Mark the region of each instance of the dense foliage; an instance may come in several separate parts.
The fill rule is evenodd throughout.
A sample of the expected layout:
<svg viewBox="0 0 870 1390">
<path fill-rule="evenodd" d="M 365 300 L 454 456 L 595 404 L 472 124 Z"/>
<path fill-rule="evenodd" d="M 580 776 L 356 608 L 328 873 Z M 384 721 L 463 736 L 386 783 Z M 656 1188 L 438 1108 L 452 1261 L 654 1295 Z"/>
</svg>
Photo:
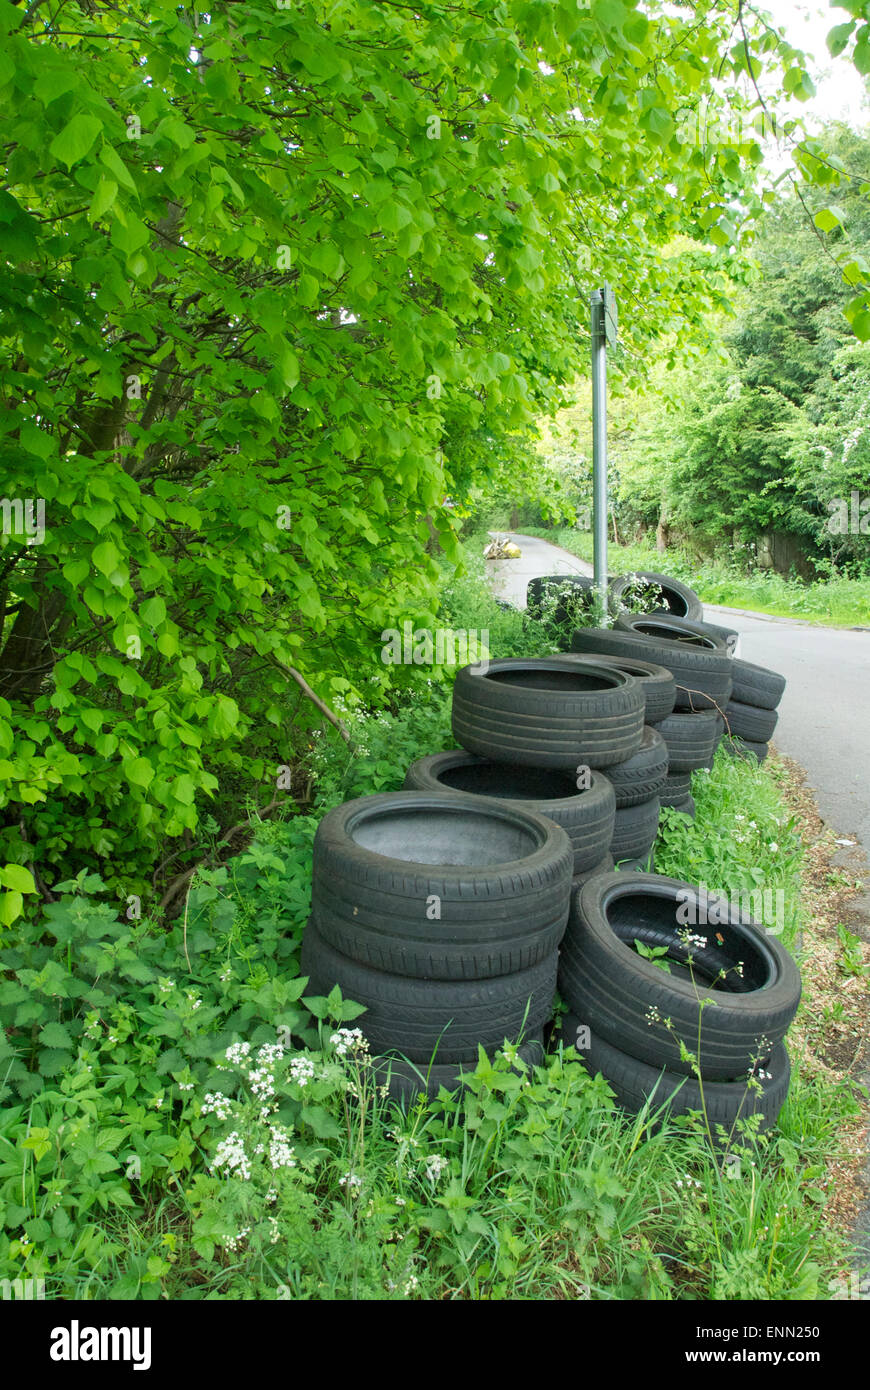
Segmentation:
<svg viewBox="0 0 870 1390">
<path fill-rule="evenodd" d="M 612 405 L 611 440 L 614 523 L 620 540 L 658 532 L 659 545 L 683 545 L 700 558 L 715 554 L 748 568 L 766 562 L 786 574 L 795 566 L 802 577 L 870 574 L 870 436 L 866 417 L 870 403 L 870 348 L 855 338 L 865 325 L 848 317 L 855 312 L 854 282 L 870 262 L 870 139 L 839 125 L 825 132 L 825 146 L 839 171 L 835 204 L 829 190 L 787 181 L 761 217 L 749 283 L 736 289 L 730 314 L 712 318 L 706 351 L 681 347 L 676 368 L 663 355 L 652 366 L 643 391 L 623 391 Z M 579 404 L 561 414 L 561 434 L 549 438 L 544 450 L 549 467 L 557 477 L 589 476 L 588 395 L 581 389 Z M 575 492 L 581 513 L 588 506 L 586 492 Z"/>
</svg>

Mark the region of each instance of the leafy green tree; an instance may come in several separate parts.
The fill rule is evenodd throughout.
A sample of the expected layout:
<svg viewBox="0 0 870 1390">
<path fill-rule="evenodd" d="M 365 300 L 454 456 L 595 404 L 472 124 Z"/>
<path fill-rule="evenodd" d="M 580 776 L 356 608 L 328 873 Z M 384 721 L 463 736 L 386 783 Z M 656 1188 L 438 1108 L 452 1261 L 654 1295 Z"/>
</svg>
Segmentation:
<svg viewBox="0 0 870 1390">
<path fill-rule="evenodd" d="M 735 37 L 733 1 L 678 8 L 619 0 L 403 4 L 368 0 L 258 0 L 197 12 L 168 0 L 16 6 L 0 0 L 5 181 L 0 196 L 2 235 L 4 548 L 0 562 L 0 772 L 3 776 L 0 923 L 15 919 L 25 892 L 87 864 L 119 894 L 150 891 L 154 865 L 196 848 L 209 804 L 225 838 L 246 795 L 272 805 L 292 795 L 283 773 L 337 702 L 376 704 L 409 675 L 380 663 L 380 629 L 435 618 L 437 566 L 425 550 L 433 528 L 450 554 L 455 529 L 444 495 L 465 493 L 536 418 L 559 404 L 585 353 L 577 302 L 604 276 L 633 307 L 625 349 L 636 354 L 678 322 L 695 323 L 724 290 L 733 248 L 746 234 L 734 200 L 750 215 L 757 142 L 705 151 L 679 132 L 677 110 L 754 63 L 800 73 L 799 60 L 760 29 Z M 663 263 L 657 251 L 681 236 L 708 249 Z"/>
</svg>

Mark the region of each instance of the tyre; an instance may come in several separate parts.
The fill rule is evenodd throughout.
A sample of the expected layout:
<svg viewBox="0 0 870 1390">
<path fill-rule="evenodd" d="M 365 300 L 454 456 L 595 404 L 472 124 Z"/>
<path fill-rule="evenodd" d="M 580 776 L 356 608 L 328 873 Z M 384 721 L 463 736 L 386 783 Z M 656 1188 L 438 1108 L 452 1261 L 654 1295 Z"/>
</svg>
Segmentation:
<svg viewBox="0 0 870 1390">
<path fill-rule="evenodd" d="M 495 977 L 527 969 L 556 951 L 567 919 L 574 856 L 566 832 L 550 819 L 483 797 L 405 791 L 360 798 L 337 807 L 322 818 L 313 843 L 312 916 L 321 935 L 335 950 L 373 969 L 423 980 L 469 980 Z"/>
<path fill-rule="evenodd" d="M 768 743 L 749 741 L 735 737 L 726 737 L 723 742 L 723 746 L 730 755 L 748 758 L 753 758 L 759 763 L 764 761 L 768 755 L 769 747 Z"/>
<path fill-rule="evenodd" d="M 681 1044 L 697 1057 L 704 1078 L 727 1081 L 745 1075 L 756 1062 L 767 1058 L 784 1037 L 800 1001 L 801 983 L 796 965 L 781 943 L 728 903 L 676 879 L 644 874 L 616 874 L 591 880 L 574 895 L 568 929 L 560 951 L 559 992 L 570 1008 L 608 1043 L 653 1066 L 689 1074 L 693 1063 L 681 1060 Z M 648 947 L 666 947 L 670 974 L 632 948 L 635 939 Z"/>
<path fill-rule="evenodd" d="M 574 857 L 573 874 L 578 874 L 598 863 L 607 852 L 613 832 L 616 805 L 613 787 L 605 773 L 590 771 L 582 780 L 561 772 L 496 763 L 459 750 L 434 754 L 417 760 L 409 766 L 404 785 L 409 790 L 443 793 L 455 792 L 499 799 L 517 808 L 549 817 L 565 830 L 571 842 Z M 578 780 L 585 789 L 578 789 Z"/>
<path fill-rule="evenodd" d="M 662 806 L 672 806 L 686 799 L 691 793 L 691 772 L 672 773 L 669 771 L 659 796 Z"/>
<path fill-rule="evenodd" d="M 696 814 L 696 804 L 692 795 L 690 794 L 680 800 L 669 803 L 669 809 L 676 811 L 693 819 Z"/>
<path fill-rule="evenodd" d="M 754 1114 L 762 1114 L 761 1132 L 774 1125 L 787 1096 L 790 1079 L 790 1064 L 785 1046 L 781 1043 L 775 1047 L 767 1064 L 756 1068 L 752 1083 L 747 1075 L 740 1080 L 704 1081 L 703 1090 L 696 1077 L 656 1068 L 638 1060 L 605 1041 L 591 1028 L 587 1040 L 580 1018 L 570 1013 L 564 1015 L 559 1036 L 565 1047 L 574 1046 L 591 1075 L 601 1074 L 608 1082 L 621 1109 L 632 1114 L 638 1114 L 649 1100 L 652 1112 L 668 1103 L 671 1116 L 697 1112 L 705 1113 L 710 1128 L 717 1139 L 716 1128 L 721 1125 L 729 1136 L 738 1120 Z"/>
<path fill-rule="evenodd" d="M 578 601 L 584 603 L 595 590 L 594 580 L 588 577 L 576 574 L 542 576 L 530 580 L 527 586 L 527 612 L 532 618 L 541 619 L 544 615 L 544 607 L 549 604 L 551 610 L 547 615 L 551 621 L 558 623 L 569 621 L 572 615 L 566 603 L 557 596 L 567 594 L 569 598 L 576 595 Z"/>
<path fill-rule="evenodd" d="M 605 775 L 612 784 L 617 810 L 636 805 L 656 797 L 664 784 L 668 769 L 668 748 L 662 736 L 652 727 L 645 725 L 640 749 L 629 759 L 608 769 Z"/>
<path fill-rule="evenodd" d="M 676 694 L 676 684 L 673 674 L 663 666 L 647 661 L 627 659 L 586 652 L 564 654 L 569 660 L 611 665 L 640 680 L 646 703 L 645 718 L 646 725 L 655 725 L 673 711 Z"/>
<path fill-rule="evenodd" d="M 586 870 L 574 876 L 572 883 L 572 893 L 590 879 L 600 874 L 613 872 L 615 865 L 612 857 L 608 852 L 598 863 Z"/>
<path fill-rule="evenodd" d="M 657 796 L 639 804 L 617 809 L 613 837 L 610 847 L 610 852 L 616 864 L 623 860 L 642 858 L 647 855 L 655 840 L 657 834 L 660 810 L 660 803 Z"/>
<path fill-rule="evenodd" d="M 664 666 L 674 674 L 676 685 L 675 709 L 724 708 L 731 690 L 731 659 L 720 639 L 693 631 L 693 624 L 663 615 L 620 615 L 613 630 L 581 628 L 574 631 L 571 650 L 582 652 L 599 652 L 624 658 L 647 660 Z"/>
<path fill-rule="evenodd" d="M 436 1098 L 442 1087 L 448 1091 L 455 1091 L 464 1085 L 463 1078 L 474 1072 L 479 1062 L 476 1050 L 474 1054 L 460 1063 L 444 1064 L 414 1064 L 401 1057 L 379 1056 L 371 1059 L 379 1085 L 387 1085 L 390 1099 L 399 1102 L 411 1101 L 422 1092 L 430 1098 Z M 530 1067 L 542 1065 L 545 1060 L 542 1031 L 522 1044 L 517 1049 L 517 1059 Z M 513 1070 L 523 1075 L 523 1069 L 515 1066 Z"/>
<path fill-rule="evenodd" d="M 583 765 L 595 769 L 626 760 L 639 748 L 642 738 L 645 701 L 639 680 L 613 668 L 591 664 L 585 666 L 556 657 L 495 660 L 482 667 L 465 666 L 457 674 L 453 690 L 452 723 L 454 738 L 467 750 L 494 761 L 540 768 L 572 771 Z"/>
<path fill-rule="evenodd" d="M 700 768 L 711 766 L 715 752 L 718 716 L 715 710 L 677 711 L 657 726 L 668 750 L 668 774 L 689 773 Z"/>
<path fill-rule="evenodd" d="M 733 664 L 732 687 L 732 700 L 757 707 L 773 710 L 778 708 L 786 687 L 786 679 L 780 674 L 758 665 L 736 658 Z"/>
<path fill-rule="evenodd" d="M 759 708 L 731 699 L 725 708 L 725 719 L 731 735 L 754 743 L 766 743 L 770 741 L 778 721 L 778 711 Z"/>
<path fill-rule="evenodd" d="M 366 1012 L 357 1023 L 369 1043 L 372 1055 L 397 1052 L 413 1063 L 456 1064 L 476 1056 L 478 1044 L 489 1050 L 502 1045 L 504 1038 L 536 1034 L 551 1016 L 559 954 L 555 952 L 530 969 L 503 976 L 471 981 L 418 980 L 384 973 L 352 960 L 332 948 L 322 937 L 312 919 L 304 932 L 301 956 L 301 973 L 309 977 L 308 994 L 326 996 L 337 983 L 344 997 L 365 1006 Z"/>
<path fill-rule="evenodd" d="M 610 582 L 610 592 L 615 605 L 624 607 L 623 596 L 626 590 L 638 580 L 657 586 L 661 589 L 662 606 L 654 611 L 664 611 L 676 617 L 699 621 L 703 616 L 703 607 L 696 593 L 680 581 L 655 572 L 638 571 L 634 573 L 614 577 Z"/>
</svg>

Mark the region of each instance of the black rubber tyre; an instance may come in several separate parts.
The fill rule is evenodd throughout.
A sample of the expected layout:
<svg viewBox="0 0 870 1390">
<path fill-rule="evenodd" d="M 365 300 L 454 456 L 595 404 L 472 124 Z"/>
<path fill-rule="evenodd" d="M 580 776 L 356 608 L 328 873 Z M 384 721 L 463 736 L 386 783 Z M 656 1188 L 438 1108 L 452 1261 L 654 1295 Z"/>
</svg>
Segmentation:
<svg viewBox="0 0 870 1390">
<path fill-rule="evenodd" d="M 778 708 L 786 687 L 786 679 L 781 675 L 764 667 L 736 658 L 733 664 L 732 685 L 732 699 L 748 705 L 773 710 Z"/>
<path fill-rule="evenodd" d="M 677 711 L 657 727 L 668 749 L 668 771 L 670 775 L 677 773 L 689 773 L 700 768 L 711 766 L 715 751 L 718 714 L 713 710 L 696 711 Z"/>
<path fill-rule="evenodd" d="M 725 734 L 725 720 L 717 711 L 716 716 L 716 724 L 713 745 L 709 756 L 703 765 L 704 770 L 711 771 L 713 767 L 716 752 Z"/>
<path fill-rule="evenodd" d="M 560 951 L 559 992 L 572 1011 L 606 1041 L 653 1066 L 690 1074 L 692 1063 L 680 1060 L 680 1042 L 698 1058 L 704 1078 L 727 1081 L 745 1075 L 755 1062 L 769 1057 L 776 1044 L 782 1041 L 798 1007 L 802 987 L 796 964 L 778 940 L 752 923 L 748 917 L 679 880 L 648 874 L 616 874 L 591 880 L 574 895 L 568 929 Z M 636 939 L 649 946 L 668 946 L 672 974 L 640 956 L 630 944 Z M 676 933 L 687 931 L 701 940 L 687 947 Z M 722 969 L 728 973 L 712 987 Z M 691 952 L 691 973 L 685 963 Z"/>
<path fill-rule="evenodd" d="M 612 857 L 608 852 L 598 863 L 574 877 L 572 881 L 572 893 L 591 878 L 603 873 L 609 873 L 614 871 L 615 865 Z"/>
<path fill-rule="evenodd" d="M 529 581 L 526 593 L 528 615 L 539 620 L 543 615 L 543 606 L 547 595 L 559 591 L 561 587 L 566 585 L 584 597 L 593 594 L 595 590 L 594 580 L 586 576 L 573 574 L 538 577 Z M 550 617 L 553 622 L 559 623 L 569 620 L 571 615 L 562 603 L 557 602 Z"/>
<path fill-rule="evenodd" d="M 400 1103 L 414 1100 L 422 1091 L 430 1098 L 437 1097 L 442 1087 L 451 1093 L 464 1085 L 464 1077 L 474 1072 L 479 1061 L 476 1050 L 474 1055 L 459 1063 L 428 1065 L 424 1063 L 415 1064 L 399 1056 L 379 1056 L 372 1059 L 378 1085 L 387 1085 L 390 1099 Z M 518 1047 L 517 1058 L 529 1067 L 543 1065 L 546 1056 L 542 1031 L 522 1044 Z M 522 1069 L 515 1066 L 511 1068 L 522 1075 Z M 489 1048 L 490 1053 L 497 1049 Z"/>
<path fill-rule="evenodd" d="M 644 858 L 652 846 L 657 834 L 660 810 L 660 803 L 657 796 L 635 805 L 617 809 L 613 837 L 610 847 L 610 852 L 616 864 L 625 859 Z"/>
<path fill-rule="evenodd" d="M 691 772 L 673 773 L 669 771 L 659 796 L 662 806 L 672 806 L 686 799 L 691 793 Z"/>
<path fill-rule="evenodd" d="M 537 1033 L 551 1016 L 556 978 L 558 951 L 526 971 L 477 981 L 415 980 L 374 970 L 335 951 L 322 937 L 312 919 L 305 929 L 301 954 L 301 973 L 309 977 L 308 995 L 327 995 L 337 983 L 344 997 L 365 1006 L 366 1011 L 357 1024 L 368 1041 L 372 1055 L 398 1051 L 411 1062 L 428 1064 L 433 1058 L 440 1064 L 461 1063 L 476 1055 L 478 1044 L 489 1050 L 502 1045 L 503 1039 Z"/>
<path fill-rule="evenodd" d="M 676 694 L 676 684 L 673 674 L 665 667 L 652 662 L 607 656 L 602 653 L 577 652 L 563 655 L 573 661 L 611 665 L 638 679 L 641 683 L 646 702 L 645 721 L 646 725 L 654 725 L 673 711 Z"/>
<path fill-rule="evenodd" d="M 404 785 L 406 789 L 428 792 L 470 794 L 499 799 L 518 808 L 549 817 L 565 830 L 571 842 L 574 857 L 573 874 L 578 874 L 598 863 L 607 852 L 613 832 L 616 805 L 613 787 L 604 772 L 591 772 L 576 780 L 566 773 L 497 763 L 460 750 L 440 752 L 417 760 L 408 769 Z M 578 790 L 577 781 L 586 789 Z"/>
<path fill-rule="evenodd" d="M 731 691 L 731 661 L 721 640 L 693 630 L 694 624 L 659 614 L 655 615 L 620 615 L 613 630 L 581 628 L 575 630 L 572 639 L 572 650 L 582 652 L 600 652 L 616 656 L 650 661 L 664 666 L 674 674 L 676 685 L 675 709 L 724 708 Z"/>
<path fill-rule="evenodd" d="M 725 708 L 725 719 L 731 735 L 753 743 L 769 743 L 778 722 L 778 711 L 760 708 L 731 699 Z"/>
<path fill-rule="evenodd" d="M 582 765 L 597 769 L 627 759 L 639 748 L 642 738 L 645 701 L 639 680 L 611 667 L 581 664 L 555 657 L 495 660 L 483 670 L 468 665 L 458 671 L 453 689 L 452 726 L 455 740 L 469 751 L 489 759 L 533 767 L 573 770 Z"/>
<path fill-rule="evenodd" d="M 463 980 L 486 979 L 528 969 L 557 950 L 567 919 L 574 856 L 566 832 L 550 819 L 492 799 L 451 793 L 402 792 L 360 798 L 336 807 L 321 820 L 313 842 L 312 916 L 325 941 L 350 958 L 373 969 L 423 980 Z"/>
<path fill-rule="evenodd" d="M 622 596 L 627 586 L 636 579 L 644 580 L 649 583 L 658 585 L 662 591 L 663 606 L 655 611 L 666 612 L 676 617 L 699 621 L 703 616 L 703 608 L 700 600 L 695 592 L 680 581 L 655 572 L 638 571 L 633 573 L 614 577 L 610 582 L 610 594 L 615 605 L 623 607 Z"/>
<path fill-rule="evenodd" d="M 652 1112 L 669 1102 L 670 1116 L 684 1115 L 694 1111 L 704 1113 L 715 1140 L 722 1138 L 716 1131 L 721 1125 L 729 1136 L 738 1119 L 760 1113 L 763 1118 L 758 1130 L 763 1132 L 774 1125 L 787 1096 L 790 1080 L 790 1063 L 784 1043 L 777 1043 L 766 1066 L 757 1068 L 754 1082 L 750 1085 L 749 1077 L 728 1081 L 705 1081 L 702 1089 L 696 1077 L 655 1068 L 632 1057 L 608 1043 L 590 1029 L 588 1046 L 576 1048 L 581 1021 L 569 1012 L 563 1018 L 559 1036 L 565 1047 L 574 1046 L 591 1075 L 601 1074 L 608 1082 L 621 1109 L 632 1114 L 639 1113 L 649 1099 Z"/>
<path fill-rule="evenodd" d="M 696 805 L 693 797 L 691 794 L 679 800 L 669 803 L 669 809 L 673 810 L 686 815 L 694 819 L 696 812 Z"/>
<path fill-rule="evenodd" d="M 722 746 L 729 754 L 746 758 L 753 758 L 759 763 L 764 761 L 768 755 L 769 747 L 768 743 L 755 742 L 733 737 L 726 736 Z"/>
<path fill-rule="evenodd" d="M 667 746 L 661 735 L 652 726 L 644 726 L 642 747 L 629 759 L 608 769 L 604 774 L 612 784 L 615 795 L 617 810 L 636 805 L 656 797 L 664 784 L 667 775 L 669 754 Z"/>
</svg>

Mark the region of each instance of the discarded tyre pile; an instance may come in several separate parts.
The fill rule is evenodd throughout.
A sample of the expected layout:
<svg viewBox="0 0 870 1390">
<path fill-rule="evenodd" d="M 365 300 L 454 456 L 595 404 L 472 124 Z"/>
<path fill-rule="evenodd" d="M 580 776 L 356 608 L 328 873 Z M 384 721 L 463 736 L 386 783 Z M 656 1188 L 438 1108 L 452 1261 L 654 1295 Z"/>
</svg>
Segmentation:
<svg viewBox="0 0 870 1390">
<path fill-rule="evenodd" d="M 453 731 L 458 743 L 493 762 L 559 769 L 570 774 L 585 796 L 596 786 L 596 772 L 612 785 L 615 811 L 609 840 L 602 842 L 601 854 L 632 865 L 648 860 L 657 832 L 660 807 L 658 793 L 668 769 L 663 741 L 649 720 L 660 720 L 673 705 L 676 685 L 667 671 L 649 662 L 615 660 L 608 656 L 585 659 L 569 654 L 548 658 L 495 661 L 485 673 L 469 667 L 459 672 L 454 689 Z M 576 874 L 591 867 L 577 862 Z"/>
<path fill-rule="evenodd" d="M 312 992 L 327 994 L 338 983 L 343 996 L 365 1006 L 365 1035 L 394 1096 L 456 1084 L 463 1069 L 475 1070 L 479 1045 L 491 1050 L 509 1039 L 522 1039 L 533 1051 L 552 1012 L 559 946 L 567 921 L 574 854 L 567 832 L 550 819 L 514 805 L 456 793 L 402 791 L 352 800 L 328 813 L 318 827 L 314 843 L 311 917 L 304 933 L 301 966 Z M 386 1061 L 393 1052 L 403 1060 Z"/>
<path fill-rule="evenodd" d="M 518 1039 L 523 1061 L 540 1061 L 557 982 L 570 1011 L 560 1030 L 565 1043 L 582 1044 L 588 1066 L 606 1077 L 624 1108 L 637 1111 L 651 1095 L 677 1113 L 703 1107 L 714 1125 L 759 1111 L 765 1126 L 773 1122 L 788 1089 L 789 1065 L 783 1039 L 800 997 L 799 975 L 787 952 L 753 923 L 714 905 L 715 929 L 684 925 L 701 921 L 710 902 L 690 885 L 631 869 L 650 860 L 662 803 L 692 813 L 691 772 L 710 767 L 726 728 L 749 748 L 770 738 L 785 683 L 780 676 L 732 657 L 736 633 L 705 623 L 691 589 L 660 583 L 664 609 L 651 614 L 621 613 L 613 630 L 578 628 L 569 655 L 493 661 L 459 670 L 453 690 L 452 728 L 460 748 L 419 758 L 408 768 L 403 791 L 351 801 L 326 814 L 315 836 L 311 913 L 301 953 L 311 992 L 328 993 L 335 985 L 365 1008 L 364 1032 L 394 1099 L 455 1088 L 477 1066 L 478 1052 Z M 684 1049 L 697 1056 L 700 1081 Z"/>
<path fill-rule="evenodd" d="M 613 629 L 576 629 L 571 646 L 583 659 L 610 659 L 624 661 L 648 661 L 672 680 L 673 696 L 670 707 L 662 716 L 648 713 L 647 718 L 661 742 L 654 797 L 657 808 L 664 804 L 692 816 L 696 812 L 690 784 L 691 772 L 710 767 L 725 726 L 718 710 L 725 709 L 731 690 L 733 660 L 723 638 L 704 630 L 706 625 L 693 620 L 677 618 L 667 613 L 620 614 Z M 649 803 L 641 809 L 637 805 L 624 811 L 630 832 L 644 833 L 652 828 L 651 845 L 657 830 L 658 814 Z M 629 857 L 622 843 L 615 844 L 614 858 Z"/>
<path fill-rule="evenodd" d="M 672 1115 L 704 1108 L 710 1124 L 731 1128 L 738 1118 L 759 1113 L 762 1129 L 773 1125 L 788 1091 L 790 1067 L 783 1040 L 801 999 L 800 975 L 785 947 L 722 900 L 674 879 L 645 874 L 599 874 L 572 895 L 571 912 L 560 955 L 559 990 L 570 1011 L 561 1024 L 561 1040 L 584 1053 L 590 1070 L 604 1074 L 623 1109 L 637 1113 L 651 1096 L 654 1110 L 669 1101 Z"/>
</svg>

